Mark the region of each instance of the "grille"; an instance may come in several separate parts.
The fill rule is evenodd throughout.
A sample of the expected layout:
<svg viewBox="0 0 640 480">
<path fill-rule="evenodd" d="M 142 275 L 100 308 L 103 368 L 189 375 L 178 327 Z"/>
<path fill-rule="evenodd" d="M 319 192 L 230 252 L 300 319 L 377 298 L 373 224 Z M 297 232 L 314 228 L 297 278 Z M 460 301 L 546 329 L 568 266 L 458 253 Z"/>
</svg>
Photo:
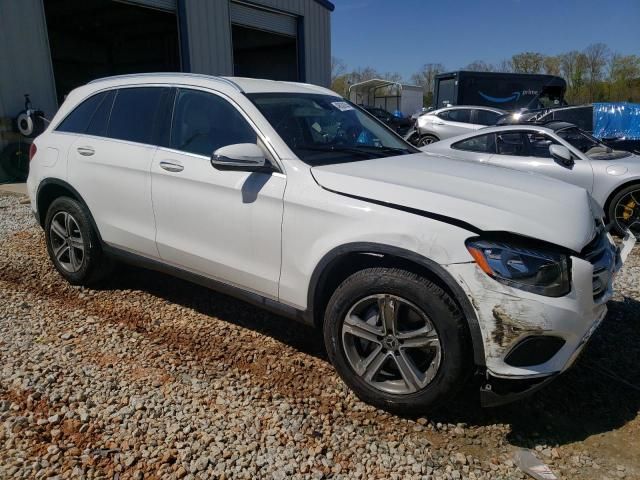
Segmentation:
<svg viewBox="0 0 640 480">
<path fill-rule="evenodd" d="M 606 293 L 613 274 L 616 270 L 618 262 L 619 253 L 615 246 L 610 242 L 606 232 L 603 228 L 599 228 L 598 234 L 595 238 L 582 252 L 584 258 L 590 262 L 593 266 L 593 276 L 592 280 L 594 301 L 600 300 Z"/>
</svg>

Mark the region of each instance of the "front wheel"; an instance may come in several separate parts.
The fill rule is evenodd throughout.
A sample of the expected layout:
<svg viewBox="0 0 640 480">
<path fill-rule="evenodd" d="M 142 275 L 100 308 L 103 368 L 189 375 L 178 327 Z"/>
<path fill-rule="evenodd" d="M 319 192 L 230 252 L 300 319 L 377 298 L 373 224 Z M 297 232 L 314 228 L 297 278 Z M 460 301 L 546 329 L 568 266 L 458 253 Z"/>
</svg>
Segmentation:
<svg viewBox="0 0 640 480">
<path fill-rule="evenodd" d="M 640 184 L 634 184 L 623 189 L 614 196 L 609 205 L 608 212 L 609 221 L 613 223 L 615 233 L 622 236 L 628 228 L 637 238 L 640 238 Z"/>
<path fill-rule="evenodd" d="M 372 405 L 398 414 L 411 415 L 420 414 L 450 398 L 462 386 L 469 371 L 469 344 L 467 331 L 462 314 L 450 296 L 434 283 L 411 272 L 390 268 L 364 269 L 347 278 L 338 288 L 329 301 L 324 320 L 324 338 L 329 357 L 341 377 L 360 399 Z"/>
</svg>

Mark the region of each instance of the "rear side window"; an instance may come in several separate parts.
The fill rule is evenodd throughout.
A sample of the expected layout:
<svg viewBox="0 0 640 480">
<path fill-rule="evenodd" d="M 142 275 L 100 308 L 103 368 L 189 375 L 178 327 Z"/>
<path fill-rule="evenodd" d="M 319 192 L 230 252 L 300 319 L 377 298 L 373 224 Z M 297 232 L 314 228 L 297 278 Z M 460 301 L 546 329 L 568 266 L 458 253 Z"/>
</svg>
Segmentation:
<svg viewBox="0 0 640 480">
<path fill-rule="evenodd" d="M 497 120 L 501 116 L 498 113 L 486 110 L 476 110 L 476 118 L 475 123 L 481 125 L 495 125 Z"/>
<path fill-rule="evenodd" d="M 89 124 L 94 114 L 101 104 L 107 95 L 107 92 L 101 92 L 90 97 L 81 103 L 60 123 L 55 131 L 74 133 L 86 133 Z"/>
<path fill-rule="evenodd" d="M 216 149 L 224 146 L 241 143 L 257 143 L 257 134 L 233 105 L 224 99 L 216 95 L 200 91 L 184 89 L 179 91 L 175 104 L 170 146 L 174 149 L 201 155 L 211 156 Z"/>
<path fill-rule="evenodd" d="M 451 121 L 465 123 L 470 123 L 471 119 L 471 110 L 467 109 L 457 109 L 448 111 L 448 120 Z"/>
<path fill-rule="evenodd" d="M 451 146 L 452 148 L 460 150 L 484 153 L 495 153 L 495 134 L 486 134 L 467 139 L 453 144 Z"/>
<path fill-rule="evenodd" d="M 169 89 L 160 87 L 138 87 L 136 88 L 126 88 L 118 90 L 111 113 L 107 134 L 108 137 L 117 139 L 149 144 L 153 143 L 154 132 L 157 128 L 158 114 L 163 105 Z"/>
<path fill-rule="evenodd" d="M 86 131 L 88 135 L 106 136 L 109 117 L 113 105 L 113 101 L 116 93 L 113 89 L 105 94 L 101 102 L 92 116 Z"/>
</svg>

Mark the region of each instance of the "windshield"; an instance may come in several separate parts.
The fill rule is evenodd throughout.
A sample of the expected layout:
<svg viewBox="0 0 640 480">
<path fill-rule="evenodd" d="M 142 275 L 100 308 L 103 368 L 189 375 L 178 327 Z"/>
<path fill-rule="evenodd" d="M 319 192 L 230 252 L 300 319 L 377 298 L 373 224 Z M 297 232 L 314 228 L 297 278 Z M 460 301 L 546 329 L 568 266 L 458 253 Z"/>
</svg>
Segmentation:
<svg viewBox="0 0 640 480">
<path fill-rule="evenodd" d="M 295 154 L 306 163 L 312 166 L 350 162 L 418 152 L 415 148 L 403 140 L 372 116 L 353 104 L 339 97 L 317 94 L 287 93 L 263 93 L 247 95 L 253 102 Z"/>
<path fill-rule="evenodd" d="M 577 128 L 573 127 L 560 130 L 556 132 L 558 136 L 569 143 L 574 147 L 592 159 L 597 160 L 609 160 L 626 157 L 630 155 L 628 152 L 614 150 L 599 141 L 595 138 Z"/>
</svg>

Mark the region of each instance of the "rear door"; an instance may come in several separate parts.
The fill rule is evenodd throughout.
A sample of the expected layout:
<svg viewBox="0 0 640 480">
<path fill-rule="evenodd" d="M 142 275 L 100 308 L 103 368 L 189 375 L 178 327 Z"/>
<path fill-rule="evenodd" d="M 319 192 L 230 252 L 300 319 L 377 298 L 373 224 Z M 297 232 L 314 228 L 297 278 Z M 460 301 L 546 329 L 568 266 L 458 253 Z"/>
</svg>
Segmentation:
<svg viewBox="0 0 640 480">
<path fill-rule="evenodd" d="M 513 131 L 496 133 L 496 154 L 491 156 L 490 162 L 501 166 L 538 173 L 577 185 L 592 193 L 593 187 L 593 172 L 590 162 L 575 156 L 573 166 L 562 165 L 553 158 L 548 151 L 551 144 L 561 144 L 546 133 L 528 130 L 530 131 Z"/>
<path fill-rule="evenodd" d="M 150 171 L 157 137 L 160 133 L 160 118 L 166 116 L 171 89 L 164 87 L 131 87 L 110 91 L 93 116 L 85 135 L 80 135 L 69 150 L 69 178 L 72 185 L 76 186 L 91 210 L 102 238 L 106 243 L 135 253 L 150 257 L 158 257 L 155 241 L 155 224 L 151 200 L 151 186 Z"/>
<path fill-rule="evenodd" d="M 458 109 L 447 110 L 438 114 L 436 119 L 434 119 L 434 129 L 439 138 L 443 139 L 462 134 L 467 133 L 472 130 L 480 128 L 472 123 L 471 117 L 472 109 L 460 108 Z"/>
</svg>

